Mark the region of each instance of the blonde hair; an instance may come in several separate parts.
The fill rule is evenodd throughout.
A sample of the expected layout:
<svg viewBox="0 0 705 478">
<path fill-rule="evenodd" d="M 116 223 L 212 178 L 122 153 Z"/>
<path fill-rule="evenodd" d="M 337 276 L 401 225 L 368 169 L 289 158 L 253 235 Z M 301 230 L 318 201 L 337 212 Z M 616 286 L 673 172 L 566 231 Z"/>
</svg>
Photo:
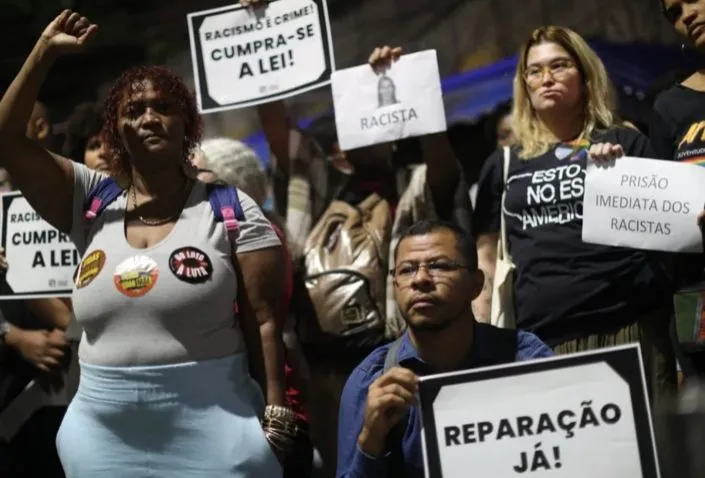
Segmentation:
<svg viewBox="0 0 705 478">
<path fill-rule="evenodd" d="M 579 34 L 565 27 L 547 26 L 534 30 L 529 39 L 520 50 L 519 60 L 514 79 L 514 105 L 513 109 L 514 131 L 521 148 L 520 158 L 529 159 L 547 152 L 556 141 L 555 137 L 537 116 L 531 103 L 525 78 L 529 51 L 533 46 L 544 43 L 555 43 L 564 49 L 575 63 L 583 81 L 584 91 L 583 115 L 584 123 L 579 139 L 589 139 L 594 131 L 606 129 L 620 123 L 616 111 L 616 94 L 603 63 L 594 51 Z"/>
</svg>

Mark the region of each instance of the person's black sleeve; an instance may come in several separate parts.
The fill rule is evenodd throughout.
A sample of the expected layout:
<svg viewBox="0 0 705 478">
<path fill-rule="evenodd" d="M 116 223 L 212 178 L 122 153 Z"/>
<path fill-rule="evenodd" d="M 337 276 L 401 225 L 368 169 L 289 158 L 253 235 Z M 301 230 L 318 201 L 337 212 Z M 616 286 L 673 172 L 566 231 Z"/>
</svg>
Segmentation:
<svg viewBox="0 0 705 478">
<path fill-rule="evenodd" d="M 649 125 L 649 139 L 656 159 L 670 160 L 674 159 L 675 147 L 676 126 L 665 110 L 662 102 L 657 100 L 651 115 Z"/>
<path fill-rule="evenodd" d="M 628 127 L 620 127 L 614 131 L 616 138 L 616 143 L 621 145 L 626 156 L 657 159 L 657 156 L 648 137 L 636 129 Z"/>
<path fill-rule="evenodd" d="M 485 234 L 496 233 L 500 231 L 501 223 L 503 182 L 503 150 L 501 149 L 491 155 L 485 162 L 482 168 L 478 182 L 477 195 L 473 215 L 472 226 L 472 230 L 475 237 Z"/>
</svg>

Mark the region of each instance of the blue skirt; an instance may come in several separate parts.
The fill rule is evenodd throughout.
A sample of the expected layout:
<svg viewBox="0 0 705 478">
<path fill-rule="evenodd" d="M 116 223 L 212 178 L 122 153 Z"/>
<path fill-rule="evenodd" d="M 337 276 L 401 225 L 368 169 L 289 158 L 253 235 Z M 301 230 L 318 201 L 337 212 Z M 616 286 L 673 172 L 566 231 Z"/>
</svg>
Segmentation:
<svg viewBox="0 0 705 478">
<path fill-rule="evenodd" d="M 135 367 L 105 367 L 81 363 L 81 375 L 78 390 L 67 411 L 57 436 L 57 450 L 67 478 L 182 478 L 281 478 L 282 470 L 263 433 L 260 422 L 264 404 L 260 388 L 250 377 L 245 354 L 239 354 L 220 359 L 163 366 Z"/>
</svg>

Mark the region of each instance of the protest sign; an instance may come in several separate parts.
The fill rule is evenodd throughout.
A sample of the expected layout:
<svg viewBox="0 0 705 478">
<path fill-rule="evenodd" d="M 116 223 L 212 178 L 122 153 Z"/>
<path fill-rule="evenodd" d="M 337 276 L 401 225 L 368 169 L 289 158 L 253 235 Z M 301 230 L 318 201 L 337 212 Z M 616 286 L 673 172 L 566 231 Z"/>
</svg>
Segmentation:
<svg viewBox="0 0 705 478">
<path fill-rule="evenodd" d="M 2 246 L 5 250 L 8 267 L 0 291 L 0 300 L 52 297 L 67 297 L 71 295 L 73 274 L 80 260 L 80 255 L 69 237 L 59 232 L 40 217 L 32 208 L 24 197 L 19 192 L 2 193 Z"/>
<path fill-rule="evenodd" d="M 705 168 L 691 164 L 640 158 L 623 157 L 607 165 L 599 165 L 589 160 L 586 172 L 583 213 L 582 238 L 584 242 L 649 250 L 696 253 L 703 251 L 702 234 L 697 224 L 697 216 L 705 204 Z"/>
<path fill-rule="evenodd" d="M 423 427 L 424 459 L 427 475 L 436 478 L 453 478 L 461 476 L 555 478 L 622 478 L 627 477 L 656 478 L 660 477 L 639 346 L 631 345 L 598 351 L 461 372 L 422 377 L 419 386 Z"/>
<path fill-rule="evenodd" d="M 446 121 L 436 51 L 428 50 L 402 56 L 385 71 L 377 74 L 368 64 L 333 72 L 331 81 L 339 146 L 343 151 L 375 144 L 389 142 L 405 138 L 446 131 Z"/>
<path fill-rule="evenodd" d="M 273 0 L 256 9 L 243 8 L 240 4 L 192 13 L 187 16 L 190 39 L 192 61 L 199 109 L 203 114 L 255 105 L 289 97 L 328 84 L 334 67 L 333 51 L 326 0 Z"/>
</svg>

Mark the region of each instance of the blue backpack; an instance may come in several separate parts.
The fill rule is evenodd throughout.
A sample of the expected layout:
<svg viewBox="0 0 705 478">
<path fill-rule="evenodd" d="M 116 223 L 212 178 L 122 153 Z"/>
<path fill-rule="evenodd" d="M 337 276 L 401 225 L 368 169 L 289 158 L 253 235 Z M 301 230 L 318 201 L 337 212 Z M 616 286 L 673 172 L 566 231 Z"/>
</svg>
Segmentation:
<svg viewBox="0 0 705 478">
<path fill-rule="evenodd" d="M 240 222 L 244 221 L 245 217 L 236 188 L 226 185 L 211 184 L 207 186 L 209 201 L 216 221 L 223 223 L 231 243 L 235 246 L 240 230 Z M 123 193 L 123 189 L 111 178 L 105 178 L 89 191 L 84 203 L 84 218 L 88 224 L 92 223 L 105 209 Z"/>
</svg>

